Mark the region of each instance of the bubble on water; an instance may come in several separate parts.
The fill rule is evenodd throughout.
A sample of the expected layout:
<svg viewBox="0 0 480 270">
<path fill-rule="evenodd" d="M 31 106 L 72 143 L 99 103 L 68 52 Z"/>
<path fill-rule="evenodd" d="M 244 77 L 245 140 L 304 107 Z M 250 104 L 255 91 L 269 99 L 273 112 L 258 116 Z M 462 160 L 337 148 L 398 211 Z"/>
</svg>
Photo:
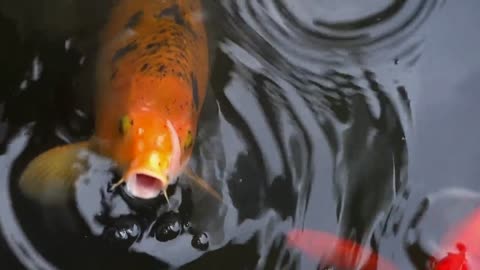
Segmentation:
<svg viewBox="0 0 480 270">
<path fill-rule="evenodd" d="M 208 236 L 206 233 L 198 233 L 200 234 L 195 234 L 192 238 L 192 239 L 191 243 L 194 248 L 204 251 L 208 249 L 209 245 L 209 241 Z"/>
<path fill-rule="evenodd" d="M 166 217 L 162 218 L 158 221 L 157 230 L 156 228 L 155 236 L 157 240 L 162 242 L 169 241 L 174 239 L 179 235 L 182 230 L 182 225 L 179 216 L 176 214 L 168 214 Z"/>
<path fill-rule="evenodd" d="M 141 229 L 140 225 L 134 218 L 130 217 L 124 217 L 114 222 L 114 224 L 105 228 L 103 235 L 107 241 L 117 246 L 122 247 L 127 247 L 137 240 L 141 234 Z"/>
</svg>

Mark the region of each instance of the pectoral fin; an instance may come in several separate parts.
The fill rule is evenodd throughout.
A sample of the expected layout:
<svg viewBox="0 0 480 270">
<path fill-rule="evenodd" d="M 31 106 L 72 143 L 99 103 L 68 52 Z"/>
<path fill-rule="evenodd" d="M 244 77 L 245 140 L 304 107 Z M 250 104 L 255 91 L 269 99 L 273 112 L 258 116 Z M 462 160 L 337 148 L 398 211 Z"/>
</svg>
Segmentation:
<svg viewBox="0 0 480 270">
<path fill-rule="evenodd" d="M 80 142 L 78 143 L 56 147 L 43 153 L 30 162 L 27 166 L 20 178 L 19 185 L 22 192 L 28 197 L 41 203 L 51 205 L 56 205 L 65 203 L 72 195 L 74 183 L 78 178 L 81 172 L 85 170 L 85 166 L 79 156 L 80 152 L 88 148 L 88 142 Z"/>
</svg>

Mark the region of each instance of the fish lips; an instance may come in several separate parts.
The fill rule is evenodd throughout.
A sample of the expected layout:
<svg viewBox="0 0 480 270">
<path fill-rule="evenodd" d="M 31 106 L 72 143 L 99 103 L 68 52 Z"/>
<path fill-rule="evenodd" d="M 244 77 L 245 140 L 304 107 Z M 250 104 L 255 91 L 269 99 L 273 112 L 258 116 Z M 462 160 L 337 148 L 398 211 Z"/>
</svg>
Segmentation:
<svg viewBox="0 0 480 270">
<path fill-rule="evenodd" d="M 125 190 L 128 195 L 135 198 L 145 200 L 149 200 L 153 199 L 157 197 L 165 191 L 169 184 L 165 178 L 158 175 L 152 172 L 146 171 L 137 171 L 130 173 L 126 179 L 126 183 Z"/>
</svg>

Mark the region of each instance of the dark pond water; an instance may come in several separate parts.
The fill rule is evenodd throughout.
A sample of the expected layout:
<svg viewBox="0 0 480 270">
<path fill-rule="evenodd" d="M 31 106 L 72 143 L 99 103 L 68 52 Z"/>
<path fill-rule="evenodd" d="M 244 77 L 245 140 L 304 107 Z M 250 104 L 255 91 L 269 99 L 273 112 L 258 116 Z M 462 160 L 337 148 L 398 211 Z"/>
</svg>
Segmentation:
<svg viewBox="0 0 480 270">
<path fill-rule="evenodd" d="M 41 152 L 54 146 L 88 138 L 92 132 L 93 65 L 97 31 L 105 21 L 110 1 L 0 0 L 1 59 L 0 90 L 0 261 L 3 269 L 233 269 L 316 269 L 318 264 L 285 245 L 284 233 L 290 229 L 303 227 L 328 231 L 371 247 L 403 269 L 423 269 L 427 258 L 439 250 L 438 241 L 450 224 L 459 220 L 466 212 L 480 204 L 478 189 L 480 156 L 478 119 L 480 94 L 477 83 L 480 72 L 479 1 L 416 1 L 390 0 L 346 1 L 280 0 L 208 1 L 205 12 L 212 38 L 213 63 L 209 97 L 200 123 L 199 138 L 192 160 L 194 169 L 224 196 L 222 204 L 198 188 L 186 184 L 174 190 L 172 207 L 181 212 L 194 229 L 166 242 L 151 234 L 164 221 L 175 217 L 164 215 L 166 206 L 155 212 L 134 207 L 119 196 L 104 196 L 109 177 L 108 161 L 96 156 L 90 157 L 92 168 L 77 186 L 75 205 L 59 209 L 45 209 L 23 198 L 17 187 L 18 176 L 29 160 Z M 112 245 L 102 233 L 122 226 L 133 228 L 129 233 L 143 233 L 127 250 L 122 244 Z"/>
</svg>

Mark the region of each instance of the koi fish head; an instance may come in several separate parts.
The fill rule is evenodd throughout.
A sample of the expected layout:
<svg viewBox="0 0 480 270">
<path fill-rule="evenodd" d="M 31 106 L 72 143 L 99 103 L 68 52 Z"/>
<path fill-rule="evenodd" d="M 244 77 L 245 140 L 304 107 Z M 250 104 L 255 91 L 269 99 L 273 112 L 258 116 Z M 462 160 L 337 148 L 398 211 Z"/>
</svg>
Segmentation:
<svg viewBox="0 0 480 270">
<path fill-rule="evenodd" d="M 126 185 L 126 190 L 131 196 L 142 199 L 150 199 L 156 197 L 167 189 L 167 187 L 175 182 L 183 166 L 182 161 L 182 149 L 180 145 L 180 137 L 171 121 L 167 120 L 163 121 L 159 120 L 153 112 L 135 112 L 120 118 L 119 129 L 121 137 L 116 144 L 113 153 L 113 159 L 117 161 L 121 168 L 123 173 L 122 178 Z"/>
</svg>

